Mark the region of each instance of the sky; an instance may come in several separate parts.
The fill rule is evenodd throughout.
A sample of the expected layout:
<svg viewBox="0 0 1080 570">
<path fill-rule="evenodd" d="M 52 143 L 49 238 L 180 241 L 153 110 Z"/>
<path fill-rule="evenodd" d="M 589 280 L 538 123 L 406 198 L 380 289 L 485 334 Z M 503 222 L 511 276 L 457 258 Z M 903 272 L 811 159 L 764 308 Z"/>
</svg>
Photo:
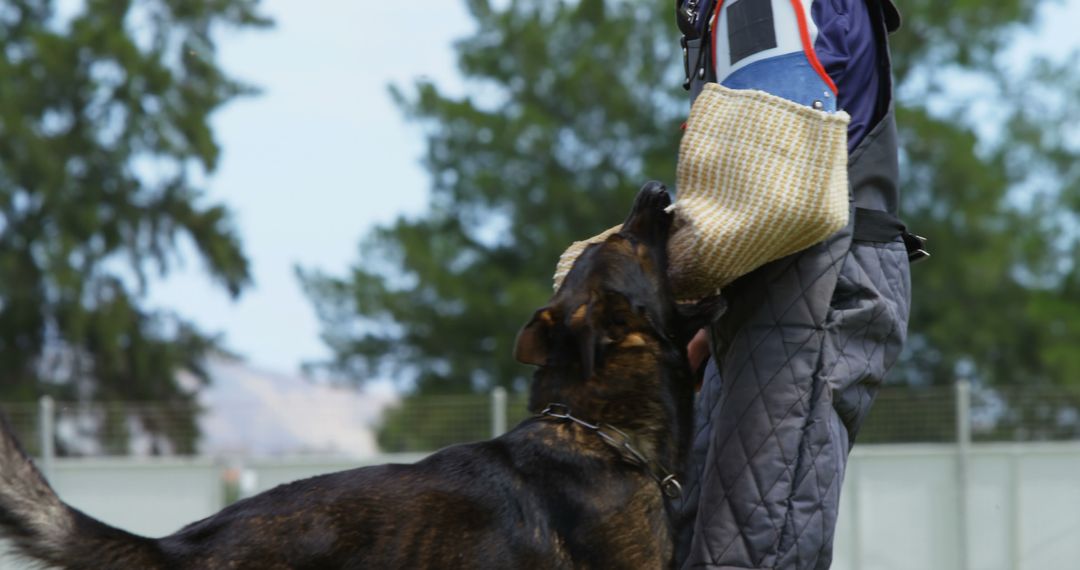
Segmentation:
<svg viewBox="0 0 1080 570">
<path fill-rule="evenodd" d="M 427 197 L 428 180 L 420 162 L 425 143 L 418 127 L 407 124 L 388 94 L 388 85 L 410 86 L 417 77 L 428 77 L 453 91 L 460 83 L 451 46 L 452 40 L 468 35 L 474 27 L 461 1 L 426 2 L 423 10 L 415 10 L 412 3 L 345 0 L 263 0 L 263 12 L 277 20 L 274 29 L 225 33 L 220 38 L 219 55 L 227 72 L 264 90 L 257 97 L 237 99 L 215 115 L 212 123 L 223 151 L 219 168 L 208 181 L 208 199 L 229 205 L 252 267 L 254 283 L 236 302 L 210 283 L 189 247 L 185 247 L 186 264 L 150 287 L 153 306 L 173 309 L 210 332 L 223 332 L 226 347 L 265 369 L 294 373 L 303 361 L 329 357 L 311 304 L 301 289 L 294 271 L 296 264 L 342 276 L 358 258 L 358 240 L 376 224 L 388 222 L 403 214 L 423 212 Z"/>
<path fill-rule="evenodd" d="M 204 330 L 223 333 L 225 346 L 264 370 L 295 373 L 302 362 L 330 356 L 320 339 L 317 318 L 295 275 L 296 264 L 341 276 L 358 260 L 357 243 L 374 225 L 391 221 L 398 215 L 423 212 L 427 200 L 428 178 L 419 161 L 425 146 L 420 129 L 407 123 L 389 97 L 388 84 L 409 87 L 417 77 L 427 77 L 452 93 L 462 90 L 451 43 L 471 33 L 473 24 L 460 0 L 427 1 L 419 11 L 413 2 L 262 0 L 263 12 L 277 20 L 274 29 L 221 34 L 219 46 L 221 61 L 228 73 L 262 88 L 262 95 L 234 101 L 217 114 L 212 122 L 223 152 L 219 168 L 208 181 L 209 199 L 226 203 L 232 210 L 250 260 L 255 284 L 235 302 L 205 278 L 198 261 L 187 247 L 187 264 L 151 287 L 151 305 L 175 310 L 199 324 Z M 1041 50 L 1079 46 L 1080 0 L 1047 4 L 1040 32 L 1022 39 L 1023 49 Z"/>
</svg>

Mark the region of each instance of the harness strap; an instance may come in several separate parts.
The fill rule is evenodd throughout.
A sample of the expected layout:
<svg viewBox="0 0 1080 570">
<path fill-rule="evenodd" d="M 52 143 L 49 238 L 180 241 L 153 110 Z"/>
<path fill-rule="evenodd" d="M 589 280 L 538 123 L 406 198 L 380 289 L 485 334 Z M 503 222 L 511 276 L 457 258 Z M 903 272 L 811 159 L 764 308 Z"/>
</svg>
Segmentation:
<svg viewBox="0 0 1080 570">
<path fill-rule="evenodd" d="M 680 40 L 683 56 L 685 80 L 683 84 L 684 89 L 692 92 L 691 99 L 695 98 L 705 83 L 715 79 L 709 59 L 709 38 L 708 27 L 716 6 L 715 0 L 676 0 L 676 22 L 683 35 Z"/>
<path fill-rule="evenodd" d="M 901 237 L 908 252 L 909 262 L 913 263 L 930 257 L 930 253 L 925 250 L 926 238 L 910 233 L 900 219 L 886 211 L 856 207 L 852 240 L 857 241 L 880 243 L 886 243 L 895 241 L 897 237 Z"/>
</svg>

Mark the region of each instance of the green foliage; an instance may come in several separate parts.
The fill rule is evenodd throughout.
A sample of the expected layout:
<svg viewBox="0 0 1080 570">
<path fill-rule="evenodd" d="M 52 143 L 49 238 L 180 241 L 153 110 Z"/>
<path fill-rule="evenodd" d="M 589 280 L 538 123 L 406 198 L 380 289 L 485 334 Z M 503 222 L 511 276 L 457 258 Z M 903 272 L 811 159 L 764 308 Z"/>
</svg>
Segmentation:
<svg viewBox="0 0 1080 570">
<path fill-rule="evenodd" d="M 305 270 L 300 275 L 324 322 L 324 338 L 336 355 L 326 366 L 356 380 L 390 374 L 422 395 L 487 389 L 496 384 L 520 389 L 529 372 L 510 358 L 515 331 L 549 295 L 550 278 L 557 256 L 568 244 L 617 223 L 640 183 L 651 177 L 672 182 L 681 122 L 688 111 L 676 31 L 669 2 L 512 0 L 501 9 L 477 0 L 468 2 L 478 30 L 458 43 L 459 65 L 470 89 L 464 97 L 451 96 L 424 80 L 410 90 L 392 90 L 409 118 L 423 127 L 428 143 L 425 164 L 433 179 L 429 212 L 376 229 L 362 241 L 360 258 L 350 274 L 338 277 Z M 1041 1 L 955 2 L 901 1 L 906 26 L 892 38 L 903 154 L 903 215 L 914 231 L 929 238 L 933 259 L 915 267 L 911 344 L 894 378 L 912 384 L 943 385 L 962 372 L 992 386 L 1031 382 L 1068 383 L 1080 378 L 1080 278 L 1076 270 L 1076 210 L 1080 187 L 1078 139 L 1060 126 L 1080 123 L 1080 80 L 1071 56 L 1060 60 L 1028 59 L 1009 50 L 1018 36 L 1031 31 Z"/>
<path fill-rule="evenodd" d="M 1077 199 L 1080 189 L 1080 141 L 1064 126 L 1080 122 L 1080 80 L 1074 52 L 1055 59 L 1018 52 L 1008 46 L 1031 29 L 1038 2 L 1007 2 L 963 8 L 920 2 L 907 7 L 907 24 L 895 40 L 901 108 L 898 117 L 902 141 L 903 213 L 911 228 L 929 238 L 933 259 L 913 268 L 912 349 L 907 351 L 895 378 L 918 384 L 945 384 L 962 374 L 989 386 L 1080 384 L 1080 360 L 1074 347 L 1080 343 L 1080 285 L 1076 271 L 1078 258 Z"/>
<path fill-rule="evenodd" d="M 187 369 L 201 377 L 200 359 L 214 341 L 178 316 L 141 307 L 149 272 L 165 273 L 178 258 L 177 240 L 190 240 L 210 276 L 235 297 L 250 281 L 248 264 L 225 207 L 208 202 L 198 180 L 215 169 L 220 153 L 207 120 L 223 103 L 252 90 L 225 76 L 216 64 L 213 34 L 223 26 L 241 28 L 268 24 L 255 11 L 256 0 L 87 0 L 71 13 L 58 14 L 53 0 L 17 0 L 0 5 L 0 85 L 0 231 L 0 400 L 28 400 L 47 392 L 62 400 L 121 400 L 166 402 L 190 410 L 189 397 L 174 381 L 178 370 Z M 171 443 L 182 452 L 192 449 L 193 438 Z M 152 417 L 139 417 L 145 430 L 158 431 Z"/>
<path fill-rule="evenodd" d="M 509 358 L 517 329 L 550 296 L 552 269 L 564 246 L 621 221 L 633 192 L 647 177 L 672 180 L 680 129 L 687 103 L 681 87 L 678 41 L 673 25 L 646 4 L 589 0 L 577 4 L 519 1 L 502 10 L 477 0 L 469 5 L 480 31 L 458 44 L 462 72 L 472 80 L 476 93 L 463 98 L 450 97 L 428 82 L 419 82 L 412 97 L 393 91 L 410 118 L 426 127 L 428 147 L 425 163 L 433 178 L 430 211 L 422 218 L 404 219 L 374 231 L 361 245 L 361 261 L 343 279 L 305 271 L 301 276 L 325 323 L 325 338 L 337 356 L 330 364 L 337 372 L 359 379 L 385 373 L 408 379 L 423 391 L 442 393 L 489 389 L 496 385 L 520 388 L 531 372 Z"/>
</svg>

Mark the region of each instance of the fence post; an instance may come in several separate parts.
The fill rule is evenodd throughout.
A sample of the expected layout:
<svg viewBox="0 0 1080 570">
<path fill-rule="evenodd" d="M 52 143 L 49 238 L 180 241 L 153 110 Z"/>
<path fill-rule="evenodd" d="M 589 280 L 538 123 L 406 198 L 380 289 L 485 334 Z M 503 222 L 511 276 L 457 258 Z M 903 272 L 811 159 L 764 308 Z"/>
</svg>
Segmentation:
<svg viewBox="0 0 1080 570">
<path fill-rule="evenodd" d="M 843 493 L 846 493 L 851 509 L 849 515 L 851 519 L 851 563 L 850 567 L 855 570 L 859 570 L 863 568 L 862 536 L 860 506 L 861 470 L 859 466 L 860 459 L 850 460 L 846 469 Z"/>
<path fill-rule="evenodd" d="M 39 428 L 41 463 L 41 470 L 47 479 L 51 479 L 53 472 L 53 468 L 55 453 L 55 401 L 48 395 L 39 398 Z"/>
<path fill-rule="evenodd" d="M 964 377 L 956 381 L 956 420 L 957 442 L 957 522 L 959 557 L 959 570 L 966 570 L 970 568 L 968 505 L 969 483 L 969 469 L 971 437 L 971 382 Z"/>
<path fill-rule="evenodd" d="M 507 426 L 507 392 L 505 388 L 498 386 L 491 391 L 491 396 L 492 438 L 497 437 L 506 432 Z"/>
<path fill-rule="evenodd" d="M 1020 461 L 1022 457 L 1015 447 L 1010 454 L 1009 476 L 1010 486 L 1010 511 L 1009 515 L 1010 525 L 1010 558 L 1011 562 L 1010 569 L 1019 570 L 1023 567 L 1022 550 L 1022 531 L 1019 514 L 1021 501 L 1021 479 Z"/>
</svg>

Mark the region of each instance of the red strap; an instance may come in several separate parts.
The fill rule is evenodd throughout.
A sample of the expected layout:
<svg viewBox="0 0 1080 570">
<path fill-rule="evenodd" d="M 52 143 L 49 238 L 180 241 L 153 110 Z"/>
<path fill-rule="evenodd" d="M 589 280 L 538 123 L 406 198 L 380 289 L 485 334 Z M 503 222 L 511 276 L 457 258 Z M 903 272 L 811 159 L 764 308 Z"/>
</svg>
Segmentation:
<svg viewBox="0 0 1080 570">
<path fill-rule="evenodd" d="M 838 90 L 834 82 L 824 69 L 818 58 L 811 42 L 807 23 L 801 0 L 791 0 L 792 7 L 796 14 L 803 51 L 811 66 L 828 86 L 835 96 Z M 712 39 L 711 46 L 712 64 L 715 70 L 716 57 L 717 25 L 720 12 L 724 4 L 724 0 L 719 0 L 714 10 L 711 26 L 712 30 Z"/>
<path fill-rule="evenodd" d="M 801 0 L 791 0 L 792 7 L 795 11 L 798 21 L 799 31 L 805 54 L 810 64 L 823 80 L 829 87 L 835 96 L 838 90 L 834 82 L 824 69 L 818 58 L 811 42 L 807 23 Z"/>
</svg>

